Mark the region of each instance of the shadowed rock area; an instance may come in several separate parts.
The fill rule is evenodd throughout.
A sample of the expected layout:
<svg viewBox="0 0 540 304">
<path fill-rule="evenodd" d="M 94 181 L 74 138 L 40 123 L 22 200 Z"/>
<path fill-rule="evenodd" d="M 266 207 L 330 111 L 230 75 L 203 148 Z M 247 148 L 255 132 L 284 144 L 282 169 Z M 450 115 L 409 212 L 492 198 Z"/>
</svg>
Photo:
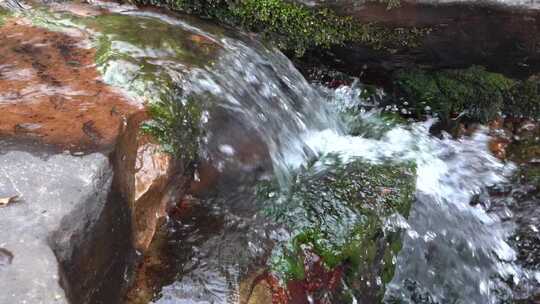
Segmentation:
<svg viewBox="0 0 540 304">
<path fill-rule="evenodd" d="M 482 65 L 491 70 L 516 77 L 524 78 L 540 71 L 540 39 L 538 35 L 540 28 L 540 4 L 536 1 L 434 1 L 430 0 L 420 1 L 365 1 L 343 0 L 318 1 L 298 0 L 297 2 L 316 9 L 329 8 L 342 16 L 350 16 L 357 22 L 363 24 L 374 23 L 397 29 L 405 29 L 413 27 L 429 29 L 428 33 L 420 39 L 415 46 L 404 44 L 400 47 L 389 50 L 374 50 L 359 43 L 347 42 L 342 46 L 337 46 L 328 51 L 315 51 L 314 57 L 350 73 L 357 74 L 368 72 L 371 76 L 384 75 L 397 69 L 415 66 L 423 66 L 433 68 L 461 68 L 473 65 Z M 395 38 L 399 41 L 400 35 Z"/>
</svg>

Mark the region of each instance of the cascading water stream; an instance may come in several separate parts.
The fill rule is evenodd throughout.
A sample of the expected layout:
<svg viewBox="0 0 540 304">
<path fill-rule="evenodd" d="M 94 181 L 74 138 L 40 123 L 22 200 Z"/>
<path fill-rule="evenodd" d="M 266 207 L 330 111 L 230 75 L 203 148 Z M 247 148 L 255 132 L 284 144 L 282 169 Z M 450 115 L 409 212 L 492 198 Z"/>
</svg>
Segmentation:
<svg viewBox="0 0 540 304">
<path fill-rule="evenodd" d="M 304 142 L 300 135 L 313 130 L 320 130 L 330 128 L 336 132 L 341 133 L 341 129 L 337 117 L 331 115 L 320 94 L 312 88 L 286 57 L 275 49 L 268 49 L 256 44 L 249 46 L 237 40 L 223 38 L 221 42 L 227 51 L 220 59 L 217 65 L 208 70 L 200 69 L 195 70 L 190 78 L 191 85 L 189 93 L 201 95 L 207 94 L 217 101 L 217 105 L 238 116 L 250 127 L 256 130 L 268 147 L 274 168 L 274 172 L 278 177 L 281 185 L 286 187 L 291 177 L 286 154 L 293 154 L 303 160 L 310 159 L 314 154 Z"/>
<path fill-rule="evenodd" d="M 481 206 L 469 205 L 474 196 L 484 193 L 488 187 L 501 183 L 512 173 L 513 167 L 502 163 L 489 153 L 487 131 L 482 129 L 469 138 L 455 140 L 448 137 L 437 138 L 428 134 L 431 121 L 404 126 L 397 125 L 378 138 L 345 135 L 339 115 L 342 109 L 361 103 L 354 89 L 345 87 L 323 95 L 319 90 L 311 86 L 279 51 L 266 48 L 254 42 L 246 43 L 237 39 L 208 37 L 216 39 L 224 49 L 216 64 L 193 69 L 185 79 L 186 93 L 204 97 L 211 101 L 208 106 L 212 120 L 212 108 L 218 107 L 246 127 L 254 130 L 268 148 L 274 171 L 282 187 L 287 188 L 295 171 L 317 155 L 338 154 L 346 161 L 358 158 L 374 163 L 393 161 L 411 161 L 417 164 L 416 197 L 409 220 L 398 218 L 396 225 L 406 229 L 404 246 L 396 259 L 396 274 L 387 288 L 385 300 L 417 304 L 420 298 L 427 303 L 502 303 L 502 299 L 510 297 L 511 289 L 505 282 L 512 281 L 517 284 L 529 275 L 515 264 L 516 254 L 506 241 L 511 232 L 503 226 L 497 215 L 489 213 Z M 218 211 L 227 228 L 192 248 L 204 253 L 195 262 L 180 281 L 164 288 L 164 297 L 156 303 L 182 303 L 194 298 L 230 301 L 236 298 L 242 273 L 246 271 L 237 260 L 253 260 L 260 256 L 266 239 L 279 240 L 272 228 L 251 213 L 243 217 L 229 207 L 244 197 L 219 195 L 217 199 L 208 199 L 207 204 L 219 205 Z M 236 256 L 230 246 L 245 246 L 254 248 L 245 255 Z M 378 122 L 377 113 L 369 112 L 358 118 Z M 234 156 L 234 150 L 225 149 L 220 152 Z M 201 258 L 209 259 L 202 263 Z"/>
<path fill-rule="evenodd" d="M 358 159 L 371 164 L 407 162 L 416 164 L 416 186 L 415 199 L 409 217 L 391 216 L 385 220 L 389 229 L 394 226 L 405 230 L 402 250 L 392 260 L 396 270 L 386 290 L 385 301 L 389 303 L 502 303 L 512 296 L 512 288 L 540 276 L 519 267 L 516 262 L 516 253 L 507 242 L 513 227 L 503 224 L 499 216 L 480 205 L 472 206 L 471 201 L 477 196 L 485 195 L 488 188 L 504 182 L 513 172 L 513 166 L 501 162 L 490 153 L 487 146 L 490 139 L 485 129 L 481 129 L 471 136 L 456 140 L 449 137 L 438 138 L 428 134 L 432 121 L 387 127 L 375 109 L 355 118 L 367 125 L 366 133 L 376 131 L 380 136 L 347 136 L 347 122 L 342 119 L 343 112 L 362 105 L 359 88 L 343 87 L 333 91 L 319 88 L 309 84 L 286 57 L 274 48 L 268 48 L 242 34 L 227 36 L 214 33 L 174 17 L 103 4 L 115 14 L 98 20 L 97 29 L 91 28 L 93 20 L 71 20 L 67 22 L 45 18 L 48 24 L 82 31 L 103 43 L 98 64 L 105 82 L 126 89 L 133 95 L 153 99 L 163 96 L 173 102 L 184 102 L 187 96 L 194 98 L 204 106 L 203 124 L 207 126 L 220 115 L 227 118 L 207 130 L 200 154 L 207 159 L 220 159 L 214 166 L 224 172 L 230 163 L 241 163 L 238 170 L 228 175 L 232 182 L 203 197 L 191 213 L 176 221 L 170 220 L 170 235 L 177 260 L 173 282 L 167 282 L 154 303 L 234 303 L 238 301 L 243 279 L 251 270 L 263 267 L 269 252 L 276 243 L 286 242 L 292 235 L 278 223 L 271 223 L 261 215 L 254 193 L 254 182 L 275 176 L 284 192 L 294 181 L 295 173 L 322 155 L 338 155 L 345 165 Z M 241 184 L 243 175 L 251 174 L 257 170 L 239 161 L 238 139 L 255 137 L 269 156 L 272 168 L 250 180 L 252 184 Z M 208 39 L 211 50 L 185 54 L 184 49 Z M 166 36 L 169 40 L 137 39 L 155 32 Z M 182 95 L 173 91 L 177 86 L 182 88 Z M 248 153 L 256 145 L 248 141 Z M 179 41 L 190 35 L 192 42 Z M 135 37 L 122 37 L 120 33 L 127 35 L 135 33 Z M 315 166 L 325 166 L 315 161 Z"/>
<path fill-rule="evenodd" d="M 512 292 L 506 282 L 517 285 L 535 276 L 516 265 L 516 253 L 507 242 L 512 232 L 496 214 L 488 212 L 482 205 L 472 206 L 473 197 L 487 193 L 487 188 L 504 182 L 513 172 L 515 168 L 512 164 L 504 164 L 492 155 L 488 148 L 490 138 L 485 127 L 469 137 L 454 140 L 448 134 L 441 139 L 430 135 L 429 128 L 433 121 L 414 123 L 409 126 L 395 126 L 378 139 L 348 136 L 341 136 L 330 130 L 308 134 L 305 140 L 312 150 L 324 153 L 338 153 L 347 158 L 361 157 L 376 163 L 397 159 L 414 161 L 417 165 L 417 180 L 416 201 L 407 222 L 400 223 L 407 228 L 403 248 L 396 260 L 397 268 L 395 276 L 388 288 L 386 299 L 408 303 L 502 303 L 503 299 L 511 298 Z M 359 95 L 354 88 L 343 87 L 330 94 L 331 100 L 339 100 L 341 107 L 360 102 Z M 368 112 L 363 115 L 363 120 L 371 120 L 376 113 Z"/>
</svg>

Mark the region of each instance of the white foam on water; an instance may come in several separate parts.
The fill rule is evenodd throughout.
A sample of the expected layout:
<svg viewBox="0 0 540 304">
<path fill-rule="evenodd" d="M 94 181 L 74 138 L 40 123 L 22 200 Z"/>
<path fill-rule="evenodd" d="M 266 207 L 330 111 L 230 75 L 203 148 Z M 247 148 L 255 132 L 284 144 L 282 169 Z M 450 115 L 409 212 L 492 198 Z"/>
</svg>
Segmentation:
<svg viewBox="0 0 540 304">
<path fill-rule="evenodd" d="M 406 301 L 409 295 L 403 293 L 405 280 L 413 280 L 430 293 L 433 298 L 444 303 L 499 303 L 500 293 L 509 292 L 507 285 L 501 287 L 501 280 L 511 279 L 517 282 L 524 273 L 515 263 L 516 253 L 507 242 L 509 231 L 502 224 L 500 219 L 480 206 L 470 206 L 473 196 L 480 194 L 488 187 L 503 182 L 514 169 L 514 165 L 502 163 L 488 151 L 489 138 L 487 128 L 482 128 L 473 135 L 456 140 L 447 135 L 440 139 L 429 134 L 429 129 L 434 120 L 403 126 L 397 126 L 388 131 L 379 139 L 344 135 L 332 129 L 304 133 L 301 141 L 318 154 L 339 154 L 345 161 L 358 158 L 375 163 L 413 161 L 417 167 L 417 198 L 410 216 L 403 249 L 399 256 L 395 276 L 389 287 L 388 294 Z M 350 108 L 354 102 L 343 97 L 358 98 L 358 94 L 347 92 L 347 88 L 342 88 L 334 93 L 339 95 L 340 101 Z M 287 155 L 287 167 L 295 169 L 306 162 L 293 152 Z M 367 112 L 362 117 L 372 119 L 374 114 Z"/>
</svg>

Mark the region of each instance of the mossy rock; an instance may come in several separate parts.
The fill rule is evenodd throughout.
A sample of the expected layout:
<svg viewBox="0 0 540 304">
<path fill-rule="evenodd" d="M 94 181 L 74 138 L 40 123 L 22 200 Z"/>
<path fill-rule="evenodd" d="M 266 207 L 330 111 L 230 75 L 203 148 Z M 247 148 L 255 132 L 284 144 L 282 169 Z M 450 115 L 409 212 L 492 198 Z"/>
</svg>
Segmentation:
<svg viewBox="0 0 540 304">
<path fill-rule="evenodd" d="M 204 132 L 201 119 L 203 114 L 204 102 L 195 96 L 186 95 L 181 83 L 191 69 L 211 66 L 218 56 L 220 46 L 207 37 L 202 36 L 153 18 L 111 14 L 96 17 L 85 22 L 90 28 L 99 31 L 100 35 L 97 41 L 98 50 L 96 60 L 106 82 L 126 89 L 135 95 L 144 98 L 148 103 L 147 108 L 153 120 L 143 125 L 142 129 L 158 139 L 163 149 L 181 160 L 187 165 L 197 160 L 201 138 Z"/>
<path fill-rule="evenodd" d="M 490 72 L 479 66 L 474 66 L 466 69 L 434 71 L 414 70 L 405 70 L 398 72 L 394 80 L 395 100 L 406 101 L 414 116 L 421 117 L 428 113 L 436 114 L 441 120 L 447 120 L 460 116 L 465 117 L 472 121 L 485 123 L 497 117 L 500 113 L 536 119 L 540 118 L 540 103 L 539 84 L 533 80 L 524 82 L 508 78 L 500 74 Z"/>
<path fill-rule="evenodd" d="M 405 125 L 408 121 L 399 114 L 398 112 L 382 111 L 376 112 L 372 112 L 367 115 L 363 115 L 355 114 L 355 111 L 344 114 L 345 118 L 348 134 L 355 136 L 360 136 L 367 138 L 381 139 L 387 132 L 399 125 Z"/>
<path fill-rule="evenodd" d="M 6 21 L 10 16 L 11 15 L 9 11 L 1 7 L 0 8 L 0 27 L 4 25 Z"/>
<path fill-rule="evenodd" d="M 503 109 L 503 113 L 516 117 L 523 117 L 540 120 L 540 82 L 538 78 L 533 78 L 516 84 L 512 89 L 509 97 L 505 102 Z"/>
<path fill-rule="evenodd" d="M 239 26 L 246 30 L 260 33 L 269 41 L 284 51 L 293 53 L 297 56 L 302 56 L 307 49 L 328 48 L 335 45 L 341 45 L 347 42 L 358 42 L 379 50 L 393 51 L 404 48 L 415 47 L 419 45 L 422 38 L 428 33 L 430 29 L 406 28 L 390 28 L 373 24 L 359 24 L 350 17 L 339 16 L 329 9 L 311 9 L 299 4 L 282 0 L 244 0 L 238 1 L 216 0 L 133 0 L 136 4 L 162 6 L 175 10 L 210 18 L 229 25 Z M 396 0 L 384 1 L 390 8 L 396 5 Z"/>
<path fill-rule="evenodd" d="M 149 112 L 153 120 L 143 125 L 142 129 L 157 138 L 165 151 L 169 152 L 187 164 L 196 160 L 203 129 L 201 120 L 204 107 L 202 99 L 185 93 L 184 81 L 192 69 L 211 67 L 218 58 L 222 48 L 216 40 L 223 36 L 225 32 L 220 28 L 207 23 L 201 24 L 201 31 L 192 31 L 183 26 L 170 23 L 151 16 L 113 13 L 105 13 L 95 16 L 84 17 L 64 12 L 53 12 L 44 7 L 37 7 L 21 14 L 36 26 L 43 27 L 53 31 L 63 32 L 75 28 L 88 33 L 96 50 L 96 66 L 103 76 L 104 83 L 124 89 L 131 96 L 146 103 Z"/>
<path fill-rule="evenodd" d="M 329 270 L 344 266 L 344 278 L 348 286 L 355 287 L 336 296 L 336 299 L 352 299 L 350 292 L 357 298 L 365 298 L 365 295 L 359 295 L 363 282 L 360 278 L 371 277 L 373 284 L 380 280 L 381 286 L 373 285 L 371 289 L 376 298 L 381 299 L 384 291 L 384 285 L 392 279 L 394 271 L 393 261 L 401 247 L 401 237 L 397 231 L 388 231 L 383 228 L 386 219 L 397 214 L 407 217 L 414 197 L 415 185 L 415 166 L 411 164 L 386 164 L 374 165 L 361 160 L 356 160 L 348 164 L 342 163 L 338 156 L 328 156 L 308 167 L 298 174 L 289 189 L 281 193 L 275 184 L 267 182 L 260 186 L 258 194 L 262 201 L 266 215 L 276 223 L 284 224 L 291 233 L 290 240 L 276 246 L 269 261 L 271 270 L 285 284 L 290 281 L 305 280 L 303 251 L 307 248 L 320 257 Z"/>
<path fill-rule="evenodd" d="M 517 134 L 516 137 L 507 148 L 507 153 L 509 160 L 519 165 L 518 169 L 515 175 L 516 182 L 529 185 L 536 186 L 537 190 L 540 191 L 540 165 L 537 161 L 540 157 L 540 138 L 538 133 L 539 127 L 537 127 L 529 131 L 523 131 Z"/>
</svg>

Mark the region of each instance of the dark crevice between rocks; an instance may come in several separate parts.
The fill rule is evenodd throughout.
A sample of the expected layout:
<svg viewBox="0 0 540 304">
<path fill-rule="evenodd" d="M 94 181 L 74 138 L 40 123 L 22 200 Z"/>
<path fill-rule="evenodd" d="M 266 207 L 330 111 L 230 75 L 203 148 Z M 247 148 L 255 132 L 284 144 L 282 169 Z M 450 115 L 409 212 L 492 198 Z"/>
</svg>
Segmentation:
<svg viewBox="0 0 540 304">
<path fill-rule="evenodd" d="M 88 303 L 97 304 L 101 303 L 108 304 L 120 303 L 121 297 L 126 287 L 135 257 L 135 251 L 132 245 L 129 211 L 116 189 L 111 188 L 112 170 L 101 172 L 100 182 L 94 193 L 71 214 L 63 218 L 59 229 L 50 236 L 50 244 L 59 262 L 61 276 L 60 281 L 70 302 L 84 304 Z"/>
<path fill-rule="evenodd" d="M 140 130 L 140 123 L 148 117 L 144 114 L 140 113 L 132 116 L 117 141 L 116 148 L 110 155 L 111 164 L 108 169 L 100 172 L 99 181 L 93 194 L 80 204 L 80 208 L 63 218 L 59 229 L 50 236 L 49 242 L 60 264 L 60 281 L 70 302 L 78 304 L 110 304 L 125 303 L 128 290 L 135 288 L 145 275 L 144 269 L 148 263 L 148 256 L 152 257 L 152 248 L 159 247 L 155 240 L 162 232 L 161 228 L 168 206 L 179 201 L 191 179 L 184 172 L 194 172 L 188 168 L 184 170 L 172 160 L 164 175 L 153 176 L 145 170 L 160 170 L 155 168 L 141 167 L 141 164 L 155 164 L 155 157 L 149 163 L 147 157 L 159 156 L 158 146 L 152 145 L 152 140 Z M 150 186 L 141 193 L 139 181 L 141 171 L 144 177 L 150 176 Z M 153 240 L 151 246 L 148 240 Z"/>
</svg>

